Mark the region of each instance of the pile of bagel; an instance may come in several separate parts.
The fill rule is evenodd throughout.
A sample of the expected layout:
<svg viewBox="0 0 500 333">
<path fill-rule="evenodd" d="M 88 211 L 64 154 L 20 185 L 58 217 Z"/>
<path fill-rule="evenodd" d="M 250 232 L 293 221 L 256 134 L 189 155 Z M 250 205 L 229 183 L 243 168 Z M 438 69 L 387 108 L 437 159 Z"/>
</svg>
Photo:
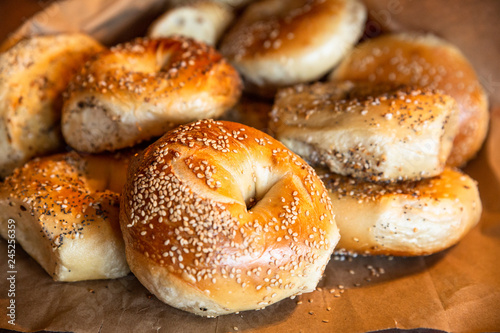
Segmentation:
<svg viewBox="0 0 500 333">
<path fill-rule="evenodd" d="M 265 307 L 282 299 L 314 290 L 333 252 L 370 255 L 420 256 L 435 253 L 456 244 L 480 219 L 482 207 L 476 182 L 458 169 L 475 156 L 485 140 L 489 119 L 487 98 L 470 63 L 455 46 L 433 35 L 408 32 L 388 34 L 370 39 L 362 38 L 368 13 L 360 0 L 226 1 L 204 0 L 193 2 L 172 1 L 167 11 L 151 24 L 148 35 L 107 48 L 82 32 L 28 37 L 13 43 L 0 57 L 0 234 L 7 239 L 9 220 L 15 220 L 17 241 L 56 281 L 119 278 L 132 272 L 149 291 L 171 306 L 208 317 Z"/>
</svg>

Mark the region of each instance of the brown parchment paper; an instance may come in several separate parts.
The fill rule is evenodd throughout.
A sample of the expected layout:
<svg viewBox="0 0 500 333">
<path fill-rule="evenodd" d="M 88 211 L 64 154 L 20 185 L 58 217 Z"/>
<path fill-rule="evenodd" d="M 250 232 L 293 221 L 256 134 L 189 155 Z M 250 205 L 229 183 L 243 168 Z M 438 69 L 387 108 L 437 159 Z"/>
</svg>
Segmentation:
<svg viewBox="0 0 500 333">
<path fill-rule="evenodd" d="M 455 43 L 471 61 L 490 97 L 492 116 L 489 136 L 478 157 L 469 163 L 465 171 L 478 181 L 484 209 L 480 223 L 457 245 L 443 252 L 426 257 L 408 258 L 366 257 L 346 258 L 335 256 L 330 262 L 317 291 L 280 302 L 263 310 L 223 316 L 216 319 L 202 318 L 170 307 L 157 300 L 131 275 L 117 280 L 68 283 L 54 282 L 43 269 L 17 246 L 16 257 L 16 326 L 9 325 L 6 314 L 9 301 L 7 275 L 7 242 L 0 239 L 0 328 L 27 331 L 41 330 L 87 332 L 230 332 L 238 331 L 267 332 L 362 332 L 392 328 L 429 328 L 457 332 L 500 331 L 500 196 L 500 30 L 497 24 L 500 20 L 500 1 L 492 0 L 474 1 L 470 0 L 388 0 L 384 1 L 366 0 L 370 16 L 365 34 L 373 36 L 384 30 L 412 30 L 433 32 Z M 150 20 L 159 14 L 164 5 L 162 0 L 94 0 L 80 1 L 70 0 L 55 3 L 20 27 L 15 36 L 80 30 L 87 32 L 108 45 L 142 34 Z M 253 110 L 250 106 L 241 112 Z"/>
</svg>

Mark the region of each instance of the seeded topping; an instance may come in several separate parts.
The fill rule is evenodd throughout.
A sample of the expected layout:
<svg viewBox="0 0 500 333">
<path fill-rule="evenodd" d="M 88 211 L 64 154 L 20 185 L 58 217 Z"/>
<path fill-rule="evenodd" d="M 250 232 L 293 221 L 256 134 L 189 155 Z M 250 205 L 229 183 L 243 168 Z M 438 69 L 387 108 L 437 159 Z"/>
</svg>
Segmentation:
<svg viewBox="0 0 500 333">
<path fill-rule="evenodd" d="M 196 42 L 192 39 L 175 36 L 167 39 L 154 39 L 140 38 L 133 41 L 115 46 L 110 49 L 99 54 L 96 59 L 88 61 L 69 87 L 69 94 L 78 91 L 98 92 L 104 94 L 116 93 L 120 91 L 129 93 L 147 99 L 144 101 L 153 103 L 167 92 L 171 93 L 181 89 L 189 82 L 193 80 L 198 80 L 213 70 L 214 66 L 225 61 L 214 49 L 202 43 Z M 98 68 L 105 68 L 104 72 Z"/>
<path fill-rule="evenodd" d="M 262 132 L 239 124 L 206 120 L 179 127 L 148 148 L 139 157 L 124 198 L 124 210 L 127 214 L 126 231 L 129 235 L 134 250 L 173 274 L 203 290 L 224 283 L 235 284 L 244 289 L 252 288 L 261 295 L 259 308 L 279 300 L 277 290 L 288 290 L 287 296 L 294 295 L 318 264 L 322 266 L 336 242 L 336 228 L 328 195 L 312 168 L 278 142 Z"/>
<path fill-rule="evenodd" d="M 460 126 L 448 162 L 449 166 L 460 166 L 476 154 L 485 138 L 488 126 L 488 108 L 487 97 L 472 66 L 458 48 L 444 40 L 430 34 L 398 33 L 385 35 L 362 43 L 346 57 L 332 74 L 330 78 L 341 81 L 345 80 L 366 81 L 376 85 L 382 83 L 403 84 L 441 90 L 455 99 L 460 111 Z"/>
<path fill-rule="evenodd" d="M 335 196 L 339 199 L 346 198 L 352 198 L 357 200 L 361 204 L 365 202 L 374 202 L 379 200 L 385 196 L 398 195 L 404 197 L 414 198 L 416 200 L 423 197 L 431 197 L 435 200 L 438 201 L 444 198 L 449 199 L 455 199 L 453 193 L 447 193 L 446 189 L 450 187 L 449 180 L 449 172 L 447 172 L 445 181 L 442 180 L 442 175 L 417 181 L 410 181 L 378 183 L 370 182 L 359 179 L 339 175 L 318 169 L 318 173 L 325 185 L 331 195 Z"/>
<path fill-rule="evenodd" d="M 306 0 L 304 1 L 288 1 L 284 2 L 274 1 L 268 1 L 262 4 L 250 5 L 239 20 L 235 27 L 230 31 L 222 48 L 223 53 L 237 60 L 247 57 L 261 56 L 281 52 L 304 53 L 315 51 L 316 44 L 320 44 L 322 40 L 321 36 L 313 39 L 310 35 L 306 36 L 302 31 L 307 29 L 311 22 L 323 16 L 329 17 L 329 25 L 325 28 L 330 29 L 341 21 L 340 17 L 345 14 L 347 6 L 340 1 L 320 0 Z"/>
<path fill-rule="evenodd" d="M 2 158 L 0 162 L 0 178 L 7 176 L 17 167 L 21 166 L 34 157 L 44 155 L 61 149 L 64 145 L 60 130 L 60 99 L 70 80 L 88 58 L 102 49 L 99 43 L 84 35 L 76 33 L 70 33 L 51 36 L 35 36 L 23 39 L 6 51 L 0 54 L 0 91 L 2 91 L 0 113 L 0 138 L 2 153 Z"/>
<path fill-rule="evenodd" d="M 453 59 L 458 53 L 452 45 L 431 35 L 394 34 L 371 40 L 365 44 L 360 44 L 360 48 L 368 51 L 368 55 L 361 58 L 346 58 L 346 61 L 335 75 L 346 76 L 346 78 L 356 80 L 363 79 L 364 74 L 369 73 L 367 80 L 376 83 L 386 82 L 401 83 L 433 89 L 441 89 L 455 96 L 454 91 L 471 92 L 478 89 L 478 85 L 465 86 L 461 80 L 474 74 L 467 68 L 463 66 L 464 59 Z M 442 57 L 434 57 L 437 52 Z M 349 73 L 340 73 L 348 69 Z"/>
<path fill-rule="evenodd" d="M 292 113 L 294 117 L 288 116 L 288 122 L 299 125 L 302 120 L 311 118 L 314 114 L 326 110 L 334 115 L 340 115 L 358 112 L 367 118 L 363 121 L 370 127 L 380 127 L 381 123 L 394 118 L 399 126 L 407 126 L 415 132 L 419 132 L 424 125 L 435 118 L 433 109 L 436 104 L 441 105 L 447 103 L 448 97 L 435 91 L 423 88 L 416 88 L 405 86 L 393 86 L 386 84 L 375 86 L 359 83 L 345 82 L 341 84 L 336 83 L 307 85 L 302 84 L 289 88 L 280 90 L 277 96 L 278 101 L 273 109 L 274 122 L 278 123 L 282 105 L 280 101 L 293 101 L 293 105 L 283 107 L 287 113 Z M 387 105 L 386 111 L 373 117 L 374 112 L 369 112 L 374 106 Z M 419 97 L 428 97 L 423 100 Z"/>
<path fill-rule="evenodd" d="M 379 254 L 403 256 L 415 256 L 432 254 L 447 248 L 459 241 L 479 220 L 481 213 L 481 204 L 476 184 L 467 176 L 456 170 L 447 168 L 438 176 L 418 181 L 404 181 L 396 183 L 374 183 L 334 174 L 322 169 L 317 170 L 327 189 L 333 204 L 336 221 L 343 235 L 335 251 L 375 255 Z"/>
<path fill-rule="evenodd" d="M 241 81 L 237 72 L 215 49 L 204 44 L 182 36 L 155 39 L 139 38 L 127 43 L 120 44 L 98 54 L 81 69 L 69 86 L 64 103 L 62 118 L 62 131 L 67 143 L 76 150 L 91 153 L 110 151 L 132 146 L 155 137 L 159 137 L 176 126 L 199 119 L 219 117 L 236 103 L 241 93 Z"/>
<path fill-rule="evenodd" d="M 92 187 L 84 180 L 83 175 L 86 171 L 86 163 L 77 153 L 73 153 L 49 158 L 38 158 L 33 160 L 15 171 L 13 175 L 8 177 L 1 186 L 1 192 L 6 198 L 6 205 L 20 205 L 21 214 L 30 214 L 38 223 L 43 237 L 49 240 L 53 248 L 58 248 L 63 245 L 66 239 L 76 239 L 85 237 L 88 226 L 103 223 L 109 223 L 110 213 L 115 219 L 118 212 L 119 198 L 118 193 L 107 191 L 93 191 Z"/>
<path fill-rule="evenodd" d="M 385 85 L 373 86 L 367 83 L 355 83 L 346 81 L 341 83 L 332 82 L 307 85 L 300 85 L 280 90 L 271 113 L 271 127 L 280 141 L 313 164 L 327 166 L 332 172 L 377 181 L 418 179 L 439 174 L 442 170 L 452 147 L 452 143 L 458 127 L 458 111 L 455 101 L 450 97 L 439 92 L 421 88 Z"/>
</svg>

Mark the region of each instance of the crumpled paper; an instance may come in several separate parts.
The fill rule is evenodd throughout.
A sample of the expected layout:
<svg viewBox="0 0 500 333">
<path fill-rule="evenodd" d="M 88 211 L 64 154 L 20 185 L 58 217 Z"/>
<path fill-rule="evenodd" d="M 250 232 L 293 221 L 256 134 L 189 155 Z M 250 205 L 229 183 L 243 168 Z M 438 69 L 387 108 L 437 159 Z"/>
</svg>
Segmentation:
<svg viewBox="0 0 500 333">
<path fill-rule="evenodd" d="M 365 0 L 369 10 L 370 19 L 365 33 L 371 37 L 388 30 L 396 31 L 411 30 L 433 32 L 457 45 L 472 62 L 490 98 L 492 120 L 487 141 L 478 156 L 464 170 L 478 181 L 484 209 L 480 223 L 456 246 L 435 255 L 411 258 L 333 256 L 316 292 L 282 301 L 263 310 L 246 312 L 209 319 L 196 316 L 165 305 L 149 293 L 132 274 L 120 279 L 70 283 L 54 282 L 47 273 L 17 245 L 15 256 L 15 297 L 9 297 L 7 242 L 0 239 L 0 275 L 0 328 L 22 331 L 125 332 L 233 332 L 238 331 L 267 332 L 362 332 L 394 328 L 404 329 L 423 328 L 457 332 L 500 331 L 500 266 L 496 263 L 500 248 L 500 121 L 500 38 L 497 22 L 500 17 L 500 2 L 493 0 L 475 2 L 463 0 L 459 1 Z M 85 31 L 107 45 L 142 35 L 153 18 L 159 15 L 165 4 L 159 0 L 94 0 L 82 1 L 70 0 L 53 4 L 27 22 L 12 35 L 13 39 L 24 35 L 54 33 L 64 31 Z M 10 300 L 15 299 L 15 326 L 9 324 Z M 260 107 L 267 108 L 266 103 L 259 102 L 244 110 Z"/>
</svg>

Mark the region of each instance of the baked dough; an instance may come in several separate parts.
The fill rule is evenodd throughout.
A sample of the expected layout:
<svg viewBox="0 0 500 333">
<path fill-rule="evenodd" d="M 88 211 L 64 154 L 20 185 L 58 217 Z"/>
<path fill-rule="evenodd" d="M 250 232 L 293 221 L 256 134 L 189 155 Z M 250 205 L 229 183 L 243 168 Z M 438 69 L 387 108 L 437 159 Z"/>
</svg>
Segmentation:
<svg viewBox="0 0 500 333">
<path fill-rule="evenodd" d="M 111 151 L 132 146 L 140 142 L 163 135 L 166 131 L 178 125 L 199 119 L 219 117 L 237 102 L 241 92 L 241 83 L 237 71 L 230 65 L 212 48 L 206 45 L 184 37 L 174 37 L 155 39 L 137 39 L 129 43 L 121 44 L 99 54 L 85 66 L 70 84 L 63 108 L 62 123 L 62 131 L 67 143 L 78 151 L 95 153 L 107 150 Z"/>
<path fill-rule="evenodd" d="M 124 276 L 129 273 L 122 236 L 119 227 L 119 193 L 124 183 L 129 156 L 85 156 L 72 152 L 41 158 L 37 158 L 19 168 L 0 185 L 0 234 L 7 240 L 9 219 L 14 220 L 17 241 L 27 253 L 31 256 L 57 281 L 75 281 L 97 279 L 110 279 Z"/>
<path fill-rule="evenodd" d="M 332 203 L 332 207 L 341 235 L 341 239 L 335 251 L 341 252 L 378 255 L 413 256 L 427 255 L 441 251 L 452 246 L 458 242 L 478 223 L 482 211 L 482 207 L 476 182 L 460 171 L 447 167 L 440 176 L 417 181 L 383 184 L 376 184 L 330 173 L 325 170 L 316 169 L 329 192 Z"/>
<path fill-rule="evenodd" d="M 210 45 L 215 45 L 223 33 L 234 18 L 233 10 L 227 5 L 215 1 L 202 0 L 193 2 L 185 3 L 178 6 L 171 8 L 153 22 L 148 31 L 148 36 L 152 38 L 165 37 L 180 35 L 192 38 Z"/>
<path fill-rule="evenodd" d="M 97 42 L 84 34 L 73 33 L 50 36 L 38 36 L 24 39 L 0 55 L 0 179 L 11 173 L 16 167 L 21 166 L 31 158 L 57 151 L 65 145 L 61 133 L 60 124 L 62 101 L 62 94 L 71 78 L 89 57 L 104 48 Z"/>
<path fill-rule="evenodd" d="M 266 0 L 250 4 L 222 40 L 221 51 L 242 75 L 246 82 L 246 89 L 265 95 L 273 95 L 276 88 L 289 85 L 317 80 L 331 70 L 358 40 L 362 33 L 366 17 L 366 9 L 359 0 Z"/>
<path fill-rule="evenodd" d="M 346 80 L 363 81 L 367 80 L 375 84 L 386 82 L 400 84 L 406 84 L 440 90 L 454 98 L 457 102 L 459 110 L 459 129 L 450 155 L 447 164 L 451 166 L 462 166 L 469 160 L 475 156 L 485 139 L 489 122 L 488 101 L 485 93 L 472 66 L 459 49 L 445 40 L 429 34 L 404 33 L 386 35 L 361 43 L 347 55 L 334 72 L 330 75 L 330 79 L 339 81 Z"/>
<path fill-rule="evenodd" d="M 301 85 L 281 90 L 277 95 L 271 116 L 270 128 L 278 140 L 314 165 L 326 165 L 332 172 L 377 181 L 392 181 L 430 177 L 440 174 L 443 170 L 451 149 L 458 125 L 458 114 L 455 101 L 449 96 L 436 92 L 406 87 L 392 88 L 390 86 L 365 84 L 348 82 L 338 83 L 333 82 L 308 85 Z"/>
<path fill-rule="evenodd" d="M 314 290 L 338 240 L 338 232 L 326 190 L 312 168 L 274 139 L 258 130 L 236 123 L 206 120 L 188 124 L 168 133 L 148 148 L 132 162 L 121 203 L 120 222 L 125 241 L 128 262 L 132 271 L 146 288 L 167 304 L 203 316 L 214 316 L 264 307 L 290 296 Z"/>
</svg>

